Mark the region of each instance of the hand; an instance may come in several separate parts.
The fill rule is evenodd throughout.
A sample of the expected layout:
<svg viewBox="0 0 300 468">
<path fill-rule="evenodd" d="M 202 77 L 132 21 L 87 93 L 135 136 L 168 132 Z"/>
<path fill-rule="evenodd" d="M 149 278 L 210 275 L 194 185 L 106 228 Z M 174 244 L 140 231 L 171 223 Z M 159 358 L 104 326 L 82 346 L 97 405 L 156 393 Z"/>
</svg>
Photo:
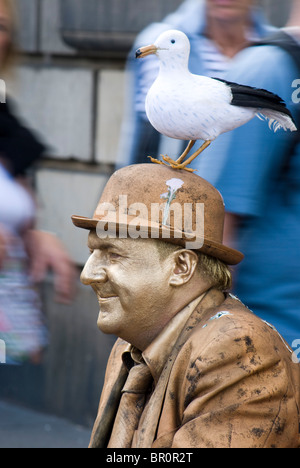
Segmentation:
<svg viewBox="0 0 300 468">
<path fill-rule="evenodd" d="M 77 269 L 59 239 L 53 234 L 47 232 L 35 230 L 28 230 L 25 236 L 25 244 L 29 257 L 30 262 L 29 273 L 34 281 L 38 283 L 44 280 L 48 270 L 52 270 L 54 274 L 54 287 L 57 301 L 68 305 L 72 300 L 75 294 L 76 288 L 76 279 L 78 275 Z"/>
</svg>

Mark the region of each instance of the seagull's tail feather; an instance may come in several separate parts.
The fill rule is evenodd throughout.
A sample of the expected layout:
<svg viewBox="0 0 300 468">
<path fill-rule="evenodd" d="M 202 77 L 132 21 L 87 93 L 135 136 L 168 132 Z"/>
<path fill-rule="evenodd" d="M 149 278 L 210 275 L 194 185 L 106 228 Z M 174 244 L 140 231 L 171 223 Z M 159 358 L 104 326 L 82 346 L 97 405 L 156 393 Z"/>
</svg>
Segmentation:
<svg viewBox="0 0 300 468">
<path fill-rule="evenodd" d="M 261 109 L 259 113 L 255 115 L 262 120 L 266 120 L 265 119 L 269 121 L 269 128 L 275 132 L 282 128 L 287 131 L 288 130 L 293 131 L 297 131 L 297 128 L 292 118 L 288 115 L 284 113 L 279 112 L 268 109 Z"/>
</svg>

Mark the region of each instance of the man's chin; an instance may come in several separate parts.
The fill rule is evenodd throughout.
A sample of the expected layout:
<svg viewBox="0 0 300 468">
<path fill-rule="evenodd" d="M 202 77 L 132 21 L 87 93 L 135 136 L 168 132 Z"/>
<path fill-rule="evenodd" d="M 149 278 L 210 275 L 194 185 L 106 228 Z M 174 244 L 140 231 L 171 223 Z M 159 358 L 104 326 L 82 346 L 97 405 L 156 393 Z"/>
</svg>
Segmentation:
<svg viewBox="0 0 300 468">
<path fill-rule="evenodd" d="M 119 328 L 116 322 L 113 312 L 113 310 L 110 310 L 110 307 L 102 305 L 100 309 L 97 322 L 97 326 L 99 330 L 106 334 L 116 334 L 118 328 Z"/>
</svg>

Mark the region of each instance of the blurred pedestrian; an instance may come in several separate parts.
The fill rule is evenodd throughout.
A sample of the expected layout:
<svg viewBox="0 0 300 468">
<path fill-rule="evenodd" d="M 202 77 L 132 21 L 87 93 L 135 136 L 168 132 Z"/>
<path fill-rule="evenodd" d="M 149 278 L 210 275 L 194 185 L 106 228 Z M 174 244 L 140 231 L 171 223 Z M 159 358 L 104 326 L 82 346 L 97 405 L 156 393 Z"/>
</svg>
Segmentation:
<svg viewBox="0 0 300 468">
<path fill-rule="evenodd" d="M 30 130 L 24 127 L 12 110 L 12 106 L 6 96 L 6 103 L 0 103 L 0 339 L 5 342 L 7 363 L 16 364 L 28 359 L 36 363 L 40 362 L 41 352 L 47 343 L 47 331 L 42 318 L 40 299 L 35 285 L 44 279 L 49 268 L 53 270 L 55 277 L 55 289 L 58 301 L 68 302 L 73 298 L 75 279 L 75 267 L 59 240 L 52 234 L 34 230 L 36 209 L 33 193 L 26 177 L 26 171 L 36 161 L 41 158 L 46 149 Z M 0 77 L 6 81 L 12 66 L 15 53 L 16 15 L 14 0 L 0 0 Z"/>
<path fill-rule="evenodd" d="M 225 240 L 245 253 L 245 259 L 236 272 L 234 292 L 258 315 L 275 326 L 292 347 L 300 337 L 300 250 L 298 246 L 300 235 L 300 155 L 299 132 L 294 136 L 283 131 L 272 132 L 257 118 L 246 125 L 218 139 L 209 152 L 195 162 L 194 168 L 198 169 L 200 174 L 218 188 L 224 197 L 227 213 Z M 299 101 L 296 86 L 300 77 L 300 69 L 291 55 L 279 46 L 265 45 L 252 47 L 239 54 L 226 78 L 231 81 L 260 88 L 264 88 L 277 94 L 284 99 L 300 127 Z M 292 14 L 285 32 L 300 40 L 300 0 L 294 0 Z M 300 58 L 300 42 L 298 56 Z"/>
<path fill-rule="evenodd" d="M 255 5 L 255 0 L 229 0 L 224 3 L 217 0 L 185 0 L 177 10 L 165 18 L 162 23 L 155 23 L 146 28 L 137 38 L 133 47 L 134 51 L 141 46 L 153 43 L 162 32 L 169 29 L 177 29 L 186 33 L 191 43 L 191 53 L 189 66 L 192 73 L 213 77 L 224 78 L 231 65 L 233 57 L 253 41 L 266 36 L 273 30 L 266 22 L 261 12 Z M 136 61 L 133 51 L 128 58 L 128 82 L 126 90 L 127 102 L 124 119 L 120 149 L 117 166 L 121 167 L 134 163 L 147 162 L 147 155 L 155 157 L 162 153 L 170 156 L 180 154 L 183 147 L 182 142 L 164 137 L 157 133 L 150 124 L 145 113 L 145 99 L 148 91 L 158 74 L 159 64 L 155 57 L 150 56 L 142 61 Z"/>
</svg>

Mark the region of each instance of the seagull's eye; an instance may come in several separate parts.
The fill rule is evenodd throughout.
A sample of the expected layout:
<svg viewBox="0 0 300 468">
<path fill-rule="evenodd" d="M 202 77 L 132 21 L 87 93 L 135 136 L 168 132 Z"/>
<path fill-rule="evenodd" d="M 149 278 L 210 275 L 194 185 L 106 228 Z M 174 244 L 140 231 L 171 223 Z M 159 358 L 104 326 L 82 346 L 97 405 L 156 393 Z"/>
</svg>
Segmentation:
<svg viewBox="0 0 300 468">
<path fill-rule="evenodd" d="M 171 42 L 173 44 L 175 44 L 176 40 L 175 42 L 175 39 L 172 39 Z"/>
</svg>

